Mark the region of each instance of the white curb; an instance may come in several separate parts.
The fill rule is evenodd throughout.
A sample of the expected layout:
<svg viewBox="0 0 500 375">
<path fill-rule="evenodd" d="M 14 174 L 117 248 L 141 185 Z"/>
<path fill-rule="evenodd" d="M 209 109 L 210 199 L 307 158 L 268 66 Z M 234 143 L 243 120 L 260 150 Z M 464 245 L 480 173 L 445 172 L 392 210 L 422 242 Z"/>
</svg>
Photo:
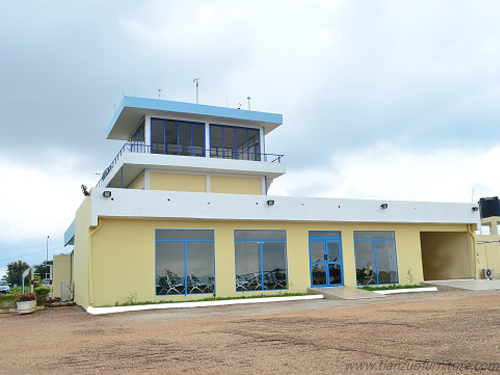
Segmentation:
<svg viewBox="0 0 500 375">
<path fill-rule="evenodd" d="M 408 293 L 427 292 L 436 292 L 439 290 L 435 287 L 426 287 L 422 288 L 418 288 L 402 289 L 384 290 L 378 291 L 373 291 L 376 293 L 385 295 L 390 294 Z"/>
<path fill-rule="evenodd" d="M 137 311 L 141 311 L 163 309 L 170 309 L 187 308 L 204 307 L 219 306 L 243 304 L 292 301 L 301 300 L 309 300 L 322 299 L 324 295 L 304 295 L 306 296 L 276 297 L 249 298 L 230 300 L 208 301 L 173 303 L 163 303 L 144 305 L 121 306 L 111 307 L 94 307 L 90 306 L 87 308 L 87 312 L 93 315 L 97 315 L 117 313 Z"/>
</svg>

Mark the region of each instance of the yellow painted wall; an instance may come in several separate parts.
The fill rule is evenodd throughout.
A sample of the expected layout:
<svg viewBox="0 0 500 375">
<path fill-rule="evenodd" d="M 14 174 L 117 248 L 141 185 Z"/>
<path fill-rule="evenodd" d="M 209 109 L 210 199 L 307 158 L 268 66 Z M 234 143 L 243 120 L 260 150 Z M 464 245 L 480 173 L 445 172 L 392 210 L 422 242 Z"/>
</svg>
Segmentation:
<svg viewBox="0 0 500 375">
<path fill-rule="evenodd" d="M 132 189 L 136 189 L 140 190 L 145 188 L 145 178 L 143 173 L 133 184 L 131 184 L 129 188 Z"/>
<path fill-rule="evenodd" d="M 211 190 L 212 193 L 219 193 L 242 194 L 261 195 L 263 194 L 262 187 L 262 178 L 233 177 L 215 176 L 211 176 L 210 180 Z"/>
<path fill-rule="evenodd" d="M 476 237 L 478 242 L 476 245 L 476 261 L 477 265 L 476 270 L 476 278 L 483 278 L 482 271 L 485 268 L 493 268 L 495 271 L 495 279 L 499 279 L 498 275 L 500 271 L 500 235 L 481 235 Z"/>
<path fill-rule="evenodd" d="M 386 230 L 395 231 L 399 280 L 400 284 L 416 284 L 423 281 L 422 255 L 420 245 L 420 231 L 462 232 L 465 236 L 467 225 L 372 224 L 354 223 L 261 222 L 245 221 L 161 220 L 110 219 L 101 217 L 99 228 L 92 237 L 92 255 L 91 260 L 93 279 L 93 306 L 113 305 L 125 302 L 128 297 L 135 296 L 137 301 L 180 300 L 200 299 L 200 295 L 182 296 L 155 296 L 155 229 L 213 229 L 215 234 L 216 278 L 216 296 L 236 296 L 241 294 L 234 291 L 235 266 L 234 229 L 274 229 L 287 231 L 287 248 L 289 293 L 305 293 L 310 286 L 309 241 L 308 232 L 314 230 L 324 230 L 341 231 L 343 251 L 344 284 L 350 286 L 356 286 L 353 238 L 353 230 Z M 78 303 L 86 307 L 84 299 L 78 299 Z M 276 291 L 266 291 L 265 293 L 276 293 Z M 411 281 L 408 273 L 410 269 Z"/>
<path fill-rule="evenodd" d="M 424 276 L 425 280 L 435 280 L 452 279 L 469 278 L 474 277 L 474 264 L 472 255 L 474 254 L 470 244 L 470 237 L 468 233 L 447 233 L 423 232 L 421 236 L 424 271 Z"/>
<path fill-rule="evenodd" d="M 71 255 L 57 255 L 53 257 L 53 297 L 57 298 L 61 298 L 61 281 L 66 281 L 69 283 L 71 279 L 71 271 L 72 273 L 71 266 L 72 268 L 71 259 Z"/>
<path fill-rule="evenodd" d="M 86 197 L 78 210 L 76 214 L 75 229 L 74 268 L 73 266 L 74 284 L 74 300 L 80 305 L 87 307 L 89 303 L 89 244 L 89 232 L 91 220 L 90 210 L 91 204 L 90 197 Z"/>
<path fill-rule="evenodd" d="M 493 216 L 491 217 L 481 219 L 481 224 L 484 225 L 489 225 L 490 227 L 490 234 L 492 235 L 496 235 L 500 234 L 498 230 L 498 226 L 500 222 L 500 217 Z"/>
<path fill-rule="evenodd" d="M 150 175 L 150 190 L 176 191 L 193 192 L 206 192 L 206 175 L 184 174 L 161 173 L 153 172 Z"/>
</svg>

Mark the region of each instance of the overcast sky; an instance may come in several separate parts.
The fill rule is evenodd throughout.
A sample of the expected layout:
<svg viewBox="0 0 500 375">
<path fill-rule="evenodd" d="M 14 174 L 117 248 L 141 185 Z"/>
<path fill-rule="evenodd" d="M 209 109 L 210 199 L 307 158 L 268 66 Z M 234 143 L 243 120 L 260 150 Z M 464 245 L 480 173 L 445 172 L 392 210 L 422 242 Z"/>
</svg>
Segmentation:
<svg viewBox="0 0 500 375">
<path fill-rule="evenodd" d="M 82 199 L 80 184 L 95 185 L 96 173 L 108 166 L 122 144 L 104 139 L 105 130 L 123 95 L 156 98 L 160 89 L 164 100 L 195 102 L 194 77 L 200 77 L 200 102 L 204 104 L 246 108 L 246 96 L 252 96 L 252 109 L 284 114 L 284 125 L 267 137 L 267 152 L 285 154 L 288 173 L 274 183 L 269 194 L 407 200 L 471 202 L 473 188 L 475 198 L 500 194 L 500 174 L 497 169 L 500 158 L 500 3 L 494 0 L 406 1 L 307 1 L 303 0 L 265 1 L 17 1 L 0 0 L 0 243 L 0 277 L 7 263 L 20 258 L 34 264 L 44 260 L 46 236 L 50 236 L 50 256 L 69 250 L 62 248 L 62 237 Z"/>
</svg>

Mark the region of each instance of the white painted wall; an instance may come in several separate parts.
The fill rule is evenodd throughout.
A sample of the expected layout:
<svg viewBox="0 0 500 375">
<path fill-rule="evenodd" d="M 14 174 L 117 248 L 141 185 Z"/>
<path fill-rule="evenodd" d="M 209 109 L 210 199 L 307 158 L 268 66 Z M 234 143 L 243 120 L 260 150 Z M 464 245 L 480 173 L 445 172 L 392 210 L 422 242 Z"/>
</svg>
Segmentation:
<svg viewBox="0 0 500 375">
<path fill-rule="evenodd" d="M 153 218 L 171 218 L 227 220 L 311 221 L 346 222 L 423 223 L 479 224 L 479 212 L 471 210 L 474 204 L 367 200 L 315 198 L 275 196 L 262 196 L 231 194 L 197 193 L 123 189 L 93 188 L 91 192 L 92 206 L 92 225 L 97 225 L 99 216 L 108 217 Z M 104 198 L 102 194 L 104 190 L 112 191 L 112 198 Z M 383 203 L 388 203 L 388 208 L 384 210 L 379 207 Z M 267 204 L 269 199 L 276 201 L 272 207 Z"/>
</svg>

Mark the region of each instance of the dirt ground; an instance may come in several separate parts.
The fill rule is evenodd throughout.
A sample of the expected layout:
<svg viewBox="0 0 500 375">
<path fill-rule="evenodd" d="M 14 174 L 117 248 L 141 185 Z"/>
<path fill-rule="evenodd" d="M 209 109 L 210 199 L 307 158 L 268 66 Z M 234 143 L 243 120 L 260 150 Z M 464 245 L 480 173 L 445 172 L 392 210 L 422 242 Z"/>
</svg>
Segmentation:
<svg viewBox="0 0 500 375">
<path fill-rule="evenodd" d="M 95 316 L 88 315 L 79 307 L 54 308 L 26 316 L 0 314 L 0 374 L 6 374 L 215 374 L 281 374 L 420 373 L 429 374 L 492 373 L 496 371 L 452 370 L 447 364 L 495 367 L 491 363 L 500 363 L 500 292 L 449 292 L 410 294 L 370 300 L 346 301 L 319 300 L 142 312 Z M 373 370 L 360 370 L 362 364 L 374 366 Z M 347 368 L 357 363 L 358 369 Z"/>
</svg>

